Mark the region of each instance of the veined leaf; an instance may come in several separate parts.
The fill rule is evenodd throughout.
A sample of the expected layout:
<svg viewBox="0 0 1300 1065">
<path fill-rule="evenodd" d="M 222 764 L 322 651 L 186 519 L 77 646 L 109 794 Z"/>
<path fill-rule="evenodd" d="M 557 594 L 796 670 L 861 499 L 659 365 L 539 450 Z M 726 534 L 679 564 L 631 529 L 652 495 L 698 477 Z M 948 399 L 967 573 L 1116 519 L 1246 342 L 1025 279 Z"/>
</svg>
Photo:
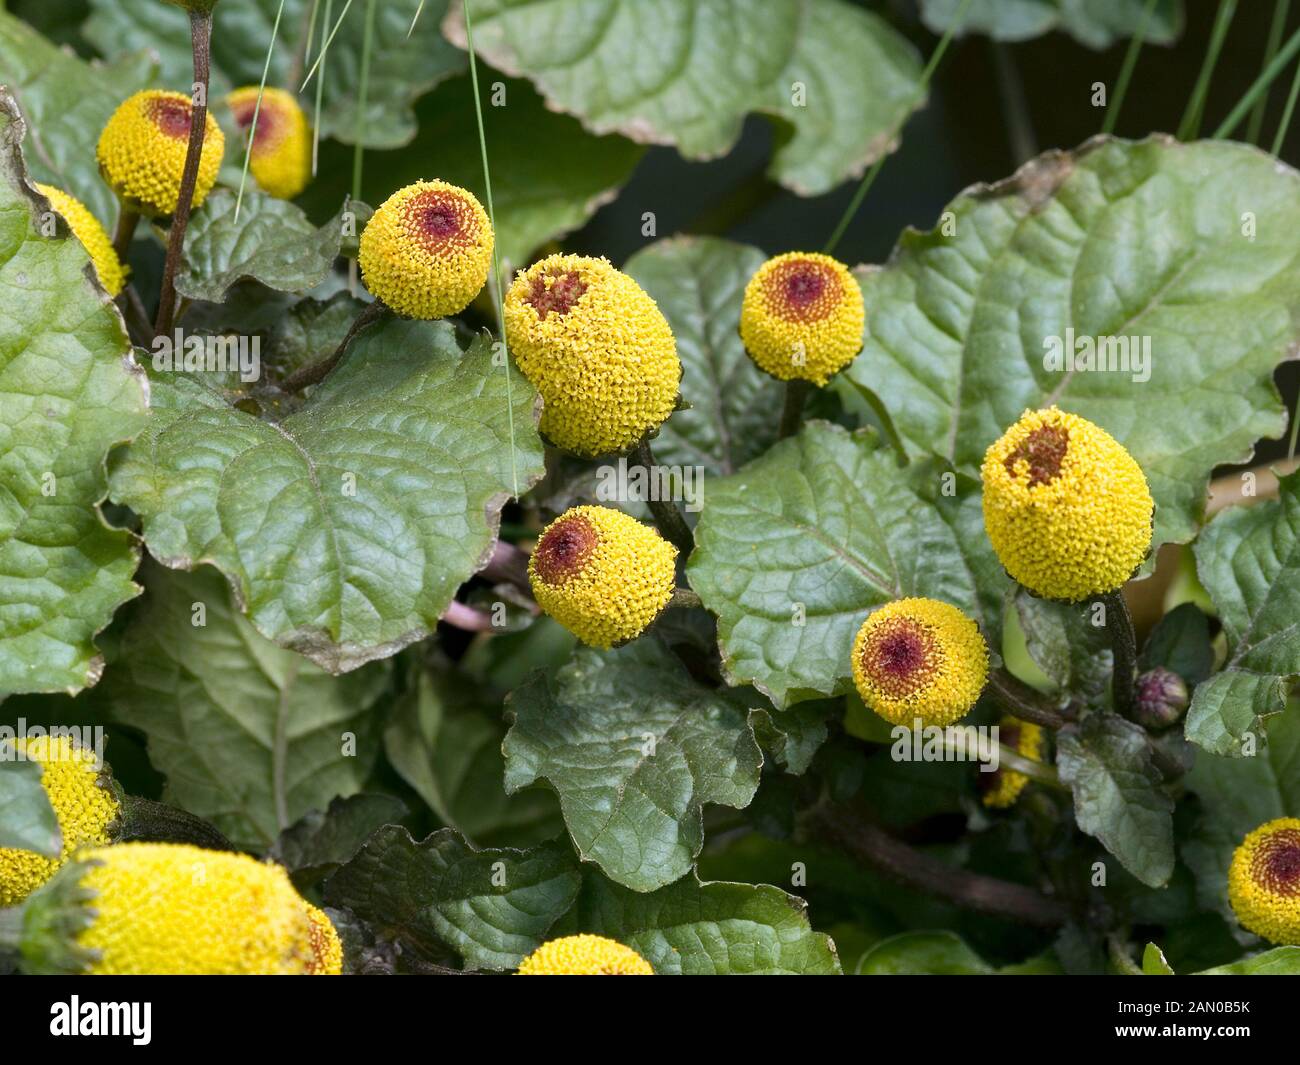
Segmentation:
<svg viewBox="0 0 1300 1065">
<path fill-rule="evenodd" d="M 1103 49 L 1117 41 L 1135 34 L 1144 17 L 1147 0 L 973 0 L 966 9 L 960 29 L 962 34 L 983 33 L 998 40 L 1013 41 L 1026 40 L 1056 30 L 1066 32 L 1082 43 L 1096 49 Z M 1170 44 L 1181 31 L 1183 23 L 1182 0 L 1159 0 L 1145 28 L 1145 38 L 1149 43 Z M 937 34 L 947 30 L 961 8 L 963 0 L 921 0 L 922 17 L 927 26 Z"/>
</svg>

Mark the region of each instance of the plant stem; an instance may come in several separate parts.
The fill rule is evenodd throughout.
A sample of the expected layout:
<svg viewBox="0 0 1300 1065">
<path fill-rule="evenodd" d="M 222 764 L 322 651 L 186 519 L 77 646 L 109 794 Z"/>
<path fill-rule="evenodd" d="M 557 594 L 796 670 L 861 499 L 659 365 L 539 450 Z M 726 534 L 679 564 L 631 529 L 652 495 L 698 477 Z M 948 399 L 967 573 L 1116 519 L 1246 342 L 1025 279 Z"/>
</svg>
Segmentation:
<svg viewBox="0 0 1300 1065">
<path fill-rule="evenodd" d="M 812 390 L 812 382 L 798 378 L 792 378 L 785 383 L 784 402 L 778 430 L 778 439 L 783 439 L 796 434 L 802 425 L 803 409 Z"/>
<path fill-rule="evenodd" d="M 324 66 L 329 45 L 332 40 L 332 33 L 327 39 L 324 35 L 324 29 L 329 26 L 332 13 L 333 0 L 325 0 L 324 20 L 322 26 L 322 42 L 316 63 L 322 67 L 321 76 L 316 85 L 314 107 L 314 118 L 312 128 L 312 178 L 316 177 L 318 172 L 320 128 L 323 105 L 323 94 L 325 79 L 325 70 Z"/>
<path fill-rule="evenodd" d="M 1035 135 L 1022 81 L 1011 48 L 1003 42 L 991 41 L 997 83 L 1015 168 L 1038 154 Z"/>
<path fill-rule="evenodd" d="M 339 363 L 351 343 L 360 332 L 377 321 L 388 313 L 388 308 L 378 300 L 369 304 L 359 313 L 341 342 L 331 356 L 316 363 L 300 368 L 283 381 L 280 387 L 283 392 L 297 392 L 308 386 L 318 383 Z"/>
<path fill-rule="evenodd" d="M 988 687 L 997 701 L 1010 713 L 1021 720 L 1052 729 L 1059 729 L 1068 723 L 1068 718 L 1036 691 L 1017 679 L 1004 668 L 1000 667 L 989 672 Z"/>
<path fill-rule="evenodd" d="M 1066 923 L 1068 912 L 1062 903 L 1027 886 L 971 872 L 918 851 L 864 820 L 850 808 L 822 806 L 811 811 L 805 823 L 815 835 L 841 848 L 852 856 L 905 885 L 946 900 L 966 909 L 1035 926 L 1054 927 Z"/>
<path fill-rule="evenodd" d="M 120 207 L 113 239 L 113 246 L 119 260 L 125 265 L 128 261 L 130 249 L 141 216 L 123 204 Z"/>
<path fill-rule="evenodd" d="M 176 211 L 172 222 L 155 326 L 155 338 L 170 334 L 175 307 L 175 278 L 190 217 L 206 130 L 207 98 L 210 81 L 211 38 L 213 21 L 211 13 L 190 12 L 190 18 L 195 84 L 202 89 L 201 102 L 191 101 L 190 134 Z"/>
<path fill-rule="evenodd" d="M 354 151 L 352 196 L 354 200 L 361 200 L 364 156 L 364 138 L 368 101 L 371 64 L 375 27 L 376 0 L 367 0 L 366 17 L 364 29 L 362 55 L 358 95 L 356 122 L 354 132 Z"/>
<path fill-rule="evenodd" d="M 495 303 L 505 378 L 507 418 L 511 444 L 510 448 L 513 496 L 519 498 L 519 486 L 516 455 L 511 369 L 509 361 L 504 314 L 504 289 L 501 275 L 500 244 L 498 240 L 493 242 L 492 257 L 492 280 L 496 290 Z M 478 76 L 476 55 L 473 42 L 473 26 L 467 0 L 463 0 L 462 9 L 464 21 L 478 136 L 489 220 L 494 232 L 498 232 L 496 226 L 493 194 Z"/>
<path fill-rule="evenodd" d="M 251 123 L 248 131 L 245 155 L 235 207 L 234 222 L 238 223 L 242 207 L 242 203 L 257 132 L 266 84 L 284 10 L 286 0 L 280 0 L 273 26 L 272 33 L 268 47 Z"/>
<path fill-rule="evenodd" d="M 1289 12 L 1290 0 L 1276 0 L 1273 17 L 1269 30 L 1264 57 L 1264 69 L 1268 67 L 1277 54 Z M 1267 89 L 1257 102 L 1251 114 L 1246 139 L 1249 143 L 1258 144 L 1267 109 L 1268 99 Z"/>
<path fill-rule="evenodd" d="M 664 537 L 676 546 L 683 555 L 689 555 L 694 546 L 693 534 L 682 513 L 672 500 L 649 499 L 647 502 L 660 532 Z M 643 467 L 648 474 L 657 465 L 647 436 L 641 440 L 632 453 L 635 462 Z"/>
<path fill-rule="evenodd" d="M 1274 80 L 1300 51 L 1300 30 L 1297 30 L 1243 96 L 1231 112 L 1223 121 L 1213 135 L 1216 140 L 1229 137 L 1245 116 L 1257 99 L 1263 95 Z"/>
<path fill-rule="evenodd" d="M 528 574 L 529 554 L 504 539 L 498 539 L 493 549 L 491 557 L 479 574 L 484 578 L 495 583 L 510 583 L 531 594 L 531 587 Z"/>
<path fill-rule="evenodd" d="M 1132 715 L 1137 652 L 1135 631 L 1130 613 L 1121 589 L 1104 594 L 1101 598 L 1106 610 L 1106 628 L 1110 636 L 1114 656 L 1112 686 L 1114 710 L 1128 719 Z"/>
<path fill-rule="evenodd" d="M 668 604 L 668 608 L 698 608 L 703 606 L 702 601 L 699 595 L 689 588 L 679 587 L 674 589 L 671 599 Z"/>
<path fill-rule="evenodd" d="M 1288 130 L 1300 91 L 1300 64 L 1297 64 L 1282 117 L 1276 132 L 1272 148 L 1272 153 L 1275 157 L 1279 157 Z"/>
<path fill-rule="evenodd" d="M 1218 10 L 1205 57 L 1192 93 L 1179 125 L 1176 136 L 1181 141 L 1195 139 L 1198 135 L 1211 79 L 1236 8 L 1236 0 L 1220 0 Z"/>
<path fill-rule="evenodd" d="M 495 631 L 490 616 L 486 613 L 454 599 L 439 619 L 455 628 L 470 632 L 489 632 Z"/>
<path fill-rule="evenodd" d="M 137 796 L 125 796 L 121 811 L 121 823 L 115 842 L 142 841 L 154 842 L 185 843 L 212 850 L 235 850 L 234 844 L 212 824 L 181 809 Z"/>
<path fill-rule="evenodd" d="M 922 73 L 916 92 L 891 130 L 890 141 L 897 134 L 915 106 L 924 98 L 932 78 L 951 41 L 961 24 L 971 0 L 961 0 L 961 4 Z M 863 178 L 823 249 L 824 254 L 832 254 L 861 205 L 888 157 L 888 153 L 883 151 Z"/>
<path fill-rule="evenodd" d="M 1113 134 L 1141 48 L 1144 42 L 1149 24 L 1158 0 L 1147 0 L 1141 19 L 1128 46 L 1102 128 L 1102 134 Z"/>
</svg>

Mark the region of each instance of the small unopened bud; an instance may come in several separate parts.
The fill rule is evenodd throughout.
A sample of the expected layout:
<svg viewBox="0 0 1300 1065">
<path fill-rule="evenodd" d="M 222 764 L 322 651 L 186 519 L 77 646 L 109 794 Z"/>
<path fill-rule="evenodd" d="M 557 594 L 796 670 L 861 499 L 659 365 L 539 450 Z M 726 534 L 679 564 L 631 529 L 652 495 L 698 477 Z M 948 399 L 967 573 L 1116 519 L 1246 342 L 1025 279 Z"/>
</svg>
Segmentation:
<svg viewBox="0 0 1300 1065">
<path fill-rule="evenodd" d="M 1161 730 L 1169 727 L 1181 720 L 1188 706 L 1189 700 L 1187 686 L 1179 675 L 1163 667 L 1157 667 L 1138 676 L 1136 684 L 1136 700 L 1134 714 L 1138 723 L 1151 730 Z"/>
</svg>

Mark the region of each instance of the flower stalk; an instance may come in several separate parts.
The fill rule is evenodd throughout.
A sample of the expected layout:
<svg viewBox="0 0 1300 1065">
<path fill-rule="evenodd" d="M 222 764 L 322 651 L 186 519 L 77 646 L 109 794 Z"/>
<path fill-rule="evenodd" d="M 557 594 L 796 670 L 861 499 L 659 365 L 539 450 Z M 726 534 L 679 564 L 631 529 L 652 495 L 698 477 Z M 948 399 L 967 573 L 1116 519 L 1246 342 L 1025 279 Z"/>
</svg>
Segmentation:
<svg viewBox="0 0 1300 1065">
<path fill-rule="evenodd" d="M 660 533 L 685 555 L 689 555 L 694 547 L 693 534 L 684 516 L 675 503 L 670 500 L 652 499 L 647 502 Z M 633 452 L 633 459 L 649 472 L 656 464 L 648 436 L 638 443 Z"/>
</svg>

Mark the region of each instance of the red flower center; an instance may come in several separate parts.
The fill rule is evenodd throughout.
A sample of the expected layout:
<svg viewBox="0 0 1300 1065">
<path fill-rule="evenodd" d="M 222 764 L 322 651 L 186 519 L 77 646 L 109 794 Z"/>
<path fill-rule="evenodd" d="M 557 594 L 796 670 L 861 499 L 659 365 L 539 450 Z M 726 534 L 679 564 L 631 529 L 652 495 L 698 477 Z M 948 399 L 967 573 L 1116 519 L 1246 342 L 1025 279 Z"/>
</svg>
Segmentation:
<svg viewBox="0 0 1300 1065">
<path fill-rule="evenodd" d="M 404 205 L 405 231 L 429 253 L 438 254 L 472 244 L 478 236 L 478 221 L 469 203 L 454 192 L 437 188 L 421 191 Z"/>
<path fill-rule="evenodd" d="M 1069 434 L 1066 428 L 1056 425 L 1042 425 L 1032 430 L 1008 456 L 1004 461 L 1005 468 L 1014 478 L 1017 464 L 1022 458 L 1028 465 L 1028 487 L 1051 482 L 1059 475 L 1062 463 L 1068 450 Z"/>
<path fill-rule="evenodd" d="M 529 292 L 524 298 L 537 312 L 539 320 L 545 321 L 549 313 L 555 313 L 562 316 L 568 313 L 586 291 L 588 287 L 577 271 L 568 271 L 560 274 L 541 275 L 534 278 Z M 551 282 L 548 288 L 546 282 L 549 278 Z"/>
<path fill-rule="evenodd" d="M 151 99 L 147 105 L 147 116 L 164 135 L 173 139 L 188 139 L 191 125 L 191 108 L 188 101 L 166 97 Z"/>
<path fill-rule="evenodd" d="M 280 127 L 280 115 L 267 99 L 263 98 L 261 109 L 257 111 L 256 96 L 232 107 L 233 115 L 240 129 L 246 131 L 252 126 L 255 112 L 257 119 L 257 126 L 252 146 L 253 150 L 259 154 L 272 149 L 279 139 Z"/>
<path fill-rule="evenodd" d="M 939 651 L 932 633 L 928 627 L 910 618 L 898 617 L 887 619 L 870 632 L 861 652 L 861 665 L 864 672 L 886 696 L 896 699 L 905 698 L 921 689 L 931 680 L 939 660 Z"/>
<path fill-rule="evenodd" d="M 835 271 L 826 264 L 811 260 L 795 259 L 782 263 L 773 269 L 764 282 L 765 293 L 775 314 L 786 320 L 802 322 L 818 321 L 829 316 L 843 295 L 841 280 Z"/>
<path fill-rule="evenodd" d="M 1275 831 L 1264 838 L 1254 855 L 1251 866 L 1251 878 L 1259 885 L 1276 894 L 1287 896 L 1300 896 L 1300 830 L 1287 828 Z"/>
<path fill-rule="evenodd" d="M 543 582 L 549 585 L 561 585 L 577 576 L 584 569 L 598 545 L 599 535 L 593 524 L 582 515 L 573 515 L 559 520 L 548 528 L 538 543 L 533 556 L 534 569 Z"/>
</svg>

